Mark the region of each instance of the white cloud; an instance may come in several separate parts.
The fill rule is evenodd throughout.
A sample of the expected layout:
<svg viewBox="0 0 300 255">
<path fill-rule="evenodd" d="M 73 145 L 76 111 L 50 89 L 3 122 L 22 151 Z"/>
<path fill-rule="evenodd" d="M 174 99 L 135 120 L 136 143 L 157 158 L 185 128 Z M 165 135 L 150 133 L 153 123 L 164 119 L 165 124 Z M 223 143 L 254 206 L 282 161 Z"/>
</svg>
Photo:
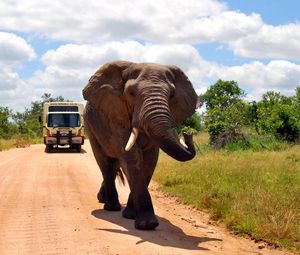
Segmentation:
<svg viewBox="0 0 300 255">
<path fill-rule="evenodd" d="M 23 109 L 23 108 L 26 103 L 26 98 L 31 97 L 34 93 L 34 92 L 27 82 L 21 79 L 17 73 L 12 71 L 8 69 L 0 69 L 0 100 L 1 104 L 0 106 L 7 106 L 12 109 L 19 110 Z"/>
<path fill-rule="evenodd" d="M 92 74 L 103 64 L 107 62 L 119 59 L 136 62 L 153 62 L 163 64 L 176 64 L 185 71 L 192 81 L 195 81 L 195 86 L 201 86 L 200 81 L 204 80 L 204 77 L 208 70 L 209 63 L 205 62 L 199 55 L 196 49 L 190 45 L 180 44 L 167 45 L 143 44 L 134 41 L 114 42 L 105 44 L 101 46 L 89 45 L 78 45 L 72 44 L 64 45 L 55 50 L 51 50 L 44 54 L 42 61 L 46 67 L 45 70 L 39 70 L 29 82 L 37 87 L 40 87 L 60 89 L 60 91 L 73 89 L 78 91 L 78 97 L 81 96 L 81 90 L 85 85 Z"/>
<path fill-rule="evenodd" d="M 26 99 L 25 98 L 32 95 L 32 91 L 26 81 L 23 80 L 16 71 L 12 69 L 19 67 L 23 61 L 28 61 L 33 60 L 36 56 L 34 51 L 32 47 L 22 38 L 14 34 L 5 32 L 0 32 L 0 98 L 1 106 L 8 106 L 14 109 L 18 109 L 23 108 Z"/>
<path fill-rule="evenodd" d="M 251 92 L 248 98 L 255 98 L 256 100 L 260 99 L 262 94 L 269 90 L 281 91 L 283 93 L 287 95 L 291 95 L 295 93 L 295 88 L 300 85 L 300 65 L 295 64 L 287 61 L 280 61 L 274 60 L 266 64 L 256 61 L 239 66 L 228 67 L 216 65 L 212 70 L 210 75 L 216 79 L 230 80 L 234 80 L 238 82 L 239 86 L 246 90 L 250 90 Z"/>
<path fill-rule="evenodd" d="M 22 38 L 14 34 L 5 32 L 0 32 L 0 64 L 7 67 L 12 65 L 19 64 L 21 61 L 32 60 L 36 57 L 35 53 L 32 47 Z"/>
<path fill-rule="evenodd" d="M 238 66 L 227 67 L 203 60 L 195 48 L 186 44 L 161 45 L 153 44 L 142 44 L 135 41 L 129 41 L 125 42 L 114 42 L 105 44 L 101 46 L 89 45 L 79 45 L 71 44 L 62 46 L 55 50 L 48 51 L 42 58 L 43 62 L 46 66 L 45 70 L 40 70 L 29 82 L 37 87 L 57 90 L 68 99 L 71 91 L 76 100 L 81 100 L 81 91 L 87 82 L 90 76 L 103 64 L 109 61 L 120 59 L 136 62 L 154 62 L 162 64 L 175 64 L 184 70 L 192 82 L 195 88 L 198 92 L 205 91 L 208 85 L 213 84 L 217 79 L 234 80 L 245 90 L 250 91 L 249 97 L 258 99 L 266 90 L 278 90 L 288 94 L 293 94 L 296 86 L 299 85 L 300 77 L 300 65 L 287 61 L 271 61 L 267 64 L 257 61 Z"/>
<path fill-rule="evenodd" d="M 89 45 L 79 45 L 71 44 L 62 46 L 55 50 L 49 51 L 41 58 L 46 68 L 35 73 L 34 77 L 30 79 L 29 83 L 39 90 L 55 91 L 57 95 L 61 95 L 66 98 L 77 101 L 82 101 L 82 96 L 81 92 L 88 80 L 102 64 L 113 60 L 122 59 L 135 62 L 153 62 L 163 64 L 176 64 L 185 71 L 197 90 L 203 91 L 203 87 L 208 85 L 206 79 L 206 75 L 209 70 L 210 64 L 202 59 L 195 48 L 189 45 L 181 44 L 166 45 L 142 44 L 135 41 L 128 41 L 126 42 L 114 42 L 105 44 L 101 46 Z"/>
<path fill-rule="evenodd" d="M 183 28 L 184 20 L 191 20 L 212 15 L 216 15 L 225 10 L 226 6 L 218 1 L 214 0 L 201 0 L 203 1 L 191 0 L 184 1 L 178 0 L 160 0 L 128 1 L 115 0 L 105 1 L 73 1 L 69 0 L 63 1 L 58 0 L 48 1 L 33 0 L 23 1 L 2 0 L 0 4 L 0 15 L 2 18 L 2 29 L 22 30 L 31 33 L 37 33 L 42 34 L 54 39 L 75 42 L 86 42 L 90 43 L 94 41 L 123 40 L 131 37 L 142 38 L 148 40 L 173 39 L 172 34 Z"/>
<path fill-rule="evenodd" d="M 300 60 L 300 24 L 294 23 L 278 26 L 265 25 L 262 18 L 257 12 L 249 15 L 230 9 L 223 1 L 211 0 L 150 0 L 132 1 L 110 0 L 89 1 L 31 0 L 22 1 L 12 0 L 1 0 L 0 5 L 1 29 L 7 31 L 16 31 L 25 34 L 27 38 L 49 39 L 62 42 L 60 47 L 47 51 L 40 59 L 42 65 L 29 80 L 23 80 L 15 70 L 20 70 L 20 64 L 34 59 L 37 55 L 31 45 L 20 36 L 6 32 L 0 32 L 0 93 L 1 106 L 6 102 L 21 102 L 29 94 L 35 100 L 45 92 L 50 92 L 54 95 L 60 95 L 72 100 L 82 100 L 81 91 L 90 76 L 105 62 L 121 59 L 137 62 L 154 62 L 164 64 L 176 64 L 184 70 L 198 91 L 205 91 L 208 85 L 213 84 L 217 79 L 236 80 L 242 88 L 250 91 L 249 98 L 257 98 L 267 90 L 278 90 L 289 95 L 300 82 L 299 66 L 289 61 Z M 259 61 L 255 61 L 239 66 L 224 66 L 204 60 L 193 45 L 203 42 L 217 42 L 232 50 L 234 55 L 257 59 L 270 58 L 269 63 L 265 64 Z"/>
<path fill-rule="evenodd" d="M 295 59 L 298 60 L 300 59 L 300 24 L 289 24 L 285 25 L 274 27 L 276 26 L 265 25 L 260 29 L 256 32 L 240 38 L 230 44 L 233 49 L 235 54 L 241 56 L 255 58 Z"/>
<path fill-rule="evenodd" d="M 239 12 L 229 11 L 225 11 L 216 15 L 203 17 L 199 18 L 197 16 L 190 19 L 186 22 L 183 22 L 184 26 L 178 26 L 182 28 L 177 30 L 177 34 L 169 35 L 176 40 L 180 39 L 186 42 L 194 43 L 205 42 L 211 42 L 216 41 L 224 43 L 230 42 L 240 38 L 248 35 L 259 30 L 263 23 L 259 14 L 253 14 L 249 16 Z"/>
<path fill-rule="evenodd" d="M 1 29 L 20 31 L 43 36 L 53 39 L 78 44 L 101 44 L 113 41 L 120 41 L 137 39 L 143 41 L 155 43 L 175 43 L 195 44 L 203 42 L 216 42 L 229 44 L 235 55 L 255 58 L 300 59 L 300 24 L 289 24 L 282 26 L 271 26 L 263 23 L 261 16 L 256 13 L 249 15 L 229 9 L 228 5 L 222 1 L 212 0 L 171 0 L 154 0 L 128 1 L 114 0 L 106 1 L 102 0 L 86 2 L 82 0 L 76 1 L 67 0 L 63 1 L 57 0 L 50 1 L 32 0 L 21 1 L 3 0 L 0 3 Z"/>
<path fill-rule="evenodd" d="M 195 48 L 189 45 L 185 44 L 159 45 L 155 44 L 142 44 L 135 41 L 129 41 L 125 42 L 115 42 L 109 43 L 99 46 L 86 44 L 82 45 L 70 44 L 61 46 L 56 50 L 51 50 L 44 54 L 42 61 L 46 69 L 37 71 L 33 77 L 27 81 L 22 80 L 17 73 L 13 72 L 8 69 L 0 73 L 1 88 L 2 92 L 0 97 L 1 105 L 8 102 L 15 109 L 17 105 L 28 96 L 32 101 L 37 99 L 45 92 L 49 92 L 56 96 L 61 95 L 69 100 L 82 101 L 81 91 L 86 84 L 90 76 L 104 63 L 118 59 L 123 59 L 135 62 L 154 62 L 164 64 L 175 64 L 184 70 L 192 82 L 197 92 L 203 92 L 218 79 L 231 80 L 236 80 L 243 89 L 250 92 L 248 96 L 249 100 L 259 100 L 262 94 L 269 90 L 273 90 L 280 91 L 288 95 L 294 94 L 295 87 L 299 85 L 300 77 L 300 66 L 287 61 L 271 61 L 267 64 L 256 61 L 239 66 L 235 66 L 229 67 L 220 65 L 203 60 Z"/>
<path fill-rule="evenodd" d="M 239 12 L 229 11 L 224 3 L 214 0 L 188 0 L 184 1 L 178 0 L 160 0 L 128 1 L 113 0 L 109 1 L 93 1 L 89 2 L 79 1 L 44 1 L 42 5 L 39 0 L 20 1 L 16 4 L 11 1 L 5 0 L 0 2 L 0 14 L 3 18 L 3 28 L 26 31 L 30 33 L 37 33 L 48 36 L 52 39 L 78 43 L 88 43 L 119 40 L 125 40 L 136 38 L 157 43 L 163 42 L 174 43 L 192 43 L 216 41 L 230 41 L 258 30 L 263 25 L 260 16 L 256 14 L 248 16 Z"/>
</svg>

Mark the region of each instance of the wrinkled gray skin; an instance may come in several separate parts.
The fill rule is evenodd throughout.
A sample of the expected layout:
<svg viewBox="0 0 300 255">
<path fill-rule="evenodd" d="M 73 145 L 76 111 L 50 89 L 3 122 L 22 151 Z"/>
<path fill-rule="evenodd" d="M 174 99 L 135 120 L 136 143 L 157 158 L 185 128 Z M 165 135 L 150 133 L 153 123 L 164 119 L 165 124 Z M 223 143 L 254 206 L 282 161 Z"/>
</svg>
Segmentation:
<svg viewBox="0 0 300 255">
<path fill-rule="evenodd" d="M 103 65 L 90 79 L 83 91 L 83 95 L 87 102 L 84 118 L 94 155 L 103 175 L 103 181 L 98 194 L 98 200 L 104 204 L 104 209 L 114 211 L 121 209 L 115 184 L 115 179 L 121 168 L 127 179 L 131 190 L 126 207 L 121 214 L 126 218 L 135 219 L 135 227 L 139 229 L 153 229 L 158 226 L 158 221 L 155 215 L 150 195 L 148 191 L 148 186 L 157 163 L 159 148 L 175 159 L 181 161 L 191 160 L 195 155 L 195 149 L 190 135 L 184 135 L 186 147 L 181 144 L 175 129 L 176 124 L 180 123 L 194 113 L 198 103 L 196 94 L 189 80 L 178 67 L 146 63 L 139 64 L 123 61 L 117 61 Z M 138 140 L 129 151 L 125 151 L 126 144 L 133 128 L 137 128 L 139 132 Z"/>
</svg>

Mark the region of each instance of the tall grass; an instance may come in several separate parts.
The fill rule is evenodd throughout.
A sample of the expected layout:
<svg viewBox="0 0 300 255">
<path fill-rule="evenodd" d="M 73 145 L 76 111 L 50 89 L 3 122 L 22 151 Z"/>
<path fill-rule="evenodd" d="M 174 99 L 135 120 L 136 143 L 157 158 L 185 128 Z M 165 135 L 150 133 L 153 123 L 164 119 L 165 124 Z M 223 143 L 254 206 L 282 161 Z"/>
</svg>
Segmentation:
<svg viewBox="0 0 300 255">
<path fill-rule="evenodd" d="M 14 148 L 25 148 L 30 146 L 30 144 L 38 144 L 43 143 L 43 140 L 40 138 L 35 138 L 31 139 L 25 138 L 19 135 L 16 135 L 16 136 L 10 139 L 0 139 L 0 151 L 7 150 Z"/>
<path fill-rule="evenodd" d="M 4 139 L 0 139 L 0 151 L 7 150 L 11 148 L 15 148 L 15 140 L 11 139 L 8 140 Z"/>
<path fill-rule="evenodd" d="M 212 219 L 223 222 L 231 229 L 238 233 L 248 234 L 257 238 L 262 238 L 285 247 L 293 247 L 300 251 L 300 148 L 296 146 L 277 151 L 262 150 L 257 152 L 252 150 L 247 150 L 235 152 L 230 150 L 216 151 L 208 149 L 203 135 L 196 138 L 199 153 L 194 160 L 183 163 L 177 162 L 161 152 L 158 166 L 155 173 L 154 179 L 159 182 L 166 191 L 179 197 L 185 203 L 193 205 L 200 209 L 206 209 L 210 214 Z"/>
</svg>

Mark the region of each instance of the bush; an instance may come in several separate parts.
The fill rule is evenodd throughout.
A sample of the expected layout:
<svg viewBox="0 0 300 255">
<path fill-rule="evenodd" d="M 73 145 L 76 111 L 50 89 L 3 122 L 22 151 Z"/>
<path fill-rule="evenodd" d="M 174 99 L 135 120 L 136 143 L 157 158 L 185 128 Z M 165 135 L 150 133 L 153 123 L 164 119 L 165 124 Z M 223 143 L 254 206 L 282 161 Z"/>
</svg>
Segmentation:
<svg viewBox="0 0 300 255">
<path fill-rule="evenodd" d="M 240 146 L 237 146 L 244 149 L 248 149 L 250 147 L 249 146 L 248 142 L 243 134 L 239 133 L 238 133 L 233 129 L 229 129 L 225 131 L 216 136 L 213 142 L 213 146 L 217 149 L 225 148 L 226 147 L 233 148 L 234 143 L 235 144 Z"/>
<path fill-rule="evenodd" d="M 221 144 L 218 142 L 221 137 L 230 135 L 233 139 L 229 139 L 228 142 L 230 142 L 240 138 L 242 136 L 241 131 L 242 127 L 247 123 L 246 105 L 243 101 L 238 101 L 233 104 L 222 110 L 219 108 L 215 108 L 207 112 L 207 116 L 206 123 L 209 135 L 210 135 L 210 143 L 214 146 L 219 148 L 223 148 L 226 144 L 225 142 L 223 147 L 220 147 L 216 144 Z"/>
<path fill-rule="evenodd" d="M 263 100 L 257 104 L 257 113 L 258 119 L 257 126 L 260 133 L 268 134 L 272 134 L 278 138 L 286 140 L 290 142 L 299 142 L 300 134 L 300 119 L 299 106 L 297 105 L 297 101 L 295 97 L 289 97 L 283 96 L 277 92 L 268 92 L 263 95 Z"/>
<path fill-rule="evenodd" d="M 26 148 L 30 146 L 30 144 L 29 140 L 19 135 L 18 134 L 15 138 L 15 147 L 18 148 Z"/>
<path fill-rule="evenodd" d="M 205 118 L 205 122 L 210 138 L 210 142 L 214 147 L 219 149 L 224 147 L 228 144 L 242 137 L 240 130 L 248 121 L 248 107 L 246 103 L 241 100 L 245 95 L 244 91 L 240 89 L 237 83 L 233 81 L 224 81 L 220 80 L 208 89 L 206 93 L 200 96 L 200 100 L 206 104 L 207 110 Z"/>
<path fill-rule="evenodd" d="M 194 114 L 181 124 L 177 126 L 177 129 L 178 133 L 182 133 L 184 132 L 191 133 L 195 133 L 199 132 L 202 128 L 202 116 L 197 112 L 194 113 Z"/>
<path fill-rule="evenodd" d="M 225 148 L 231 151 L 240 151 L 244 150 L 259 151 L 267 150 L 268 151 L 281 151 L 285 150 L 289 148 L 289 144 L 287 142 L 277 139 L 275 136 L 271 135 L 265 135 L 249 134 L 245 134 L 241 136 L 241 137 L 234 140 L 226 145 Z"/>
</svg>

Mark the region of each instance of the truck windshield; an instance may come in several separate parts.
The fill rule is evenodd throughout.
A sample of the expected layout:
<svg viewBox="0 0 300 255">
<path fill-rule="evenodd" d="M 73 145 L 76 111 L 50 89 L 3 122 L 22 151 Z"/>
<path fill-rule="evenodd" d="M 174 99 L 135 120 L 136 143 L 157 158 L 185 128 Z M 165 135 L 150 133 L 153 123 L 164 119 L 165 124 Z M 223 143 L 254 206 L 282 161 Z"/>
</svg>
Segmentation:
<svg viewBox="0 0 300 255">
<path fill-rule="evenodd" d="M 48 127 L 79 127 L 80 125 L 80 118 L 79 114 L 73 113 L 64 113 L 66 114 L 61 113 L 59 113 L 54 114 L 49 114 L 48 117 Z"/>
</svg>

